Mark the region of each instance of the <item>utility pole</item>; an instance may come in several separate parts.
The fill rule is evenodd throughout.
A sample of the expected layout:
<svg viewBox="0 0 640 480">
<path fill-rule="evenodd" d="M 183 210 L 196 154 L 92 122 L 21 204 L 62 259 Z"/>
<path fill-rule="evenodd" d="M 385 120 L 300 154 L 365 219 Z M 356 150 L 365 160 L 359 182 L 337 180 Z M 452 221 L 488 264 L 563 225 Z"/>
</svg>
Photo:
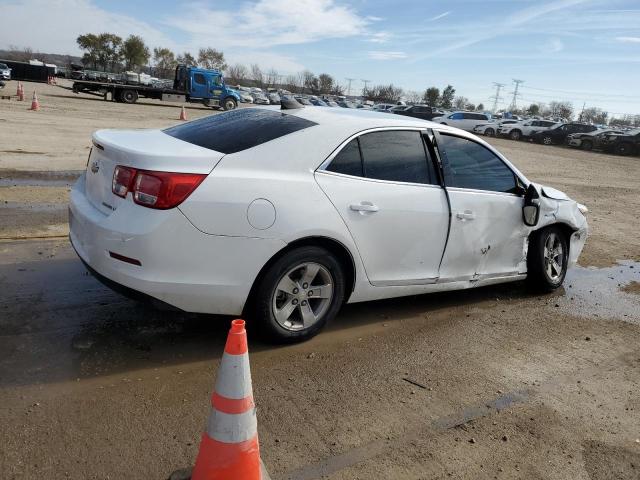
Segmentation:
<svg viewBox="0 0 640 480">
<path fill-rule="evenodd" d="M 496 92 L 494 96 L 489 98 L 494 100 L 492 112 L 495 114 L 497 110 L 498 104 L 502 97 L 500 97 L 500 90 L 506 85 L 500 83 L 494 82 L 493 84 L 496 88 Z"/>
<path fill-rule="evenodd" d="M 586 105 L 586 100 L 584 103 L 583 101 L 583 106 L 579 117 L 579 121 L 582 122 L 583 120 L 583 116 Z"/>
<path fill-rule="evenodd" d="M 348 85 L 347 96 L 350 96 L 351 94 L 351 87 L 352 81 L 354 81 L 357 79 L 353 78 L 344 78 L 348 81 Z"/>
<path fill-rule="evenodd" d="M 515 85 L 514 91 L 512 92 L 513 96 L 512 102 L 510 106 L 510 110 L 512 111 L 516 110 L 517 106 L 517 98 L 519 95 L 518 91 L 519 89 L 520 84 L 524 83 L 524 81 L 523 80 L 513 79 L 513 81 Z"/>
<path fill-rule="evenodd" d="M 372 81 L 370 80 L 361 79 L 361 80 L 364 84 L 364 86 L 362 91 L 363 97 L 364 95 L 364 94 L 367 90 L 367 85 Z"/>
</svg>

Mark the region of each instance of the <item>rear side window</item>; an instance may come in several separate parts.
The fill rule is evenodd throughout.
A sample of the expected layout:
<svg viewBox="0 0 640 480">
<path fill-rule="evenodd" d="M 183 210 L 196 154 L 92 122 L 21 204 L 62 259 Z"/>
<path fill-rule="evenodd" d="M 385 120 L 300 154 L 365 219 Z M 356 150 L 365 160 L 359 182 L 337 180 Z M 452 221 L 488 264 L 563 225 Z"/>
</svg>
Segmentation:
<svg viewBox="0 0 640 480">
<path fill-rule="evenodd" d="M 250 108 L 245 108 L 209 116 L 190 122 L 165 129 L 164 133 L 180 140 L 212 150 L 227 154 L 231 154 L 251 148 L 300 130 L 317 125 L 316 123 L 296 116 L 275 111 Z"/>
<path fill-rule="evenodd" d="M 428 184 L 435 184 L 435 175 L 432 164 L 427 158 L 423 141 L 420 132 L 414 131 L 382 131 L 362 135 L 359 139 L 364 168 L 364 173 L 367 178 L 392 181 Z"/>
<path fill-rule="evenodd" d="M 447 186 L 461 188 L 510 193 L 515 193 L 516 185 L 515 175 L 500 158 L 488 149 L 477 143 L 463 138 L 442 134 L 441 139 L 442 146 L 446 154 L 446 160 L 444 165 L 445 181 Z"/>
<path fill-rule="evenodd" d="M 364 176 L 362 162 L 358 143 L 358 139 L 353 139 L 344 147 L 332 161 L 326 170 L 332 172 L 361 177 Z"/>
</svg>

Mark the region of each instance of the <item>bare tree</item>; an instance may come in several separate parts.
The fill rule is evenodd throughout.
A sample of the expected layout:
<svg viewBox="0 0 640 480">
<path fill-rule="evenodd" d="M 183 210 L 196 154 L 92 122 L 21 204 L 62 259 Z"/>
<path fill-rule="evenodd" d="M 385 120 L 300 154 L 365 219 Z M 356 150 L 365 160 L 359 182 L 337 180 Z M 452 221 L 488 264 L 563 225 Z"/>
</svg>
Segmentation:
<svg viewBox="0 0 640 480">
<path fill-rule="evenodd" d="M 265 82 L 267 87 L 276 87 L 276 86 L 279 82 L 280 76 L 277 70 L 273 68 L 272 68 L 266 73 L 265 78 Z"/>
<path fill-rule="evenodd" d="M 226 79 L 232 84 L 238 84 L 242 83 L 247 79 L 249 74 L 248 69 L 244 65 L 236 63 L 237 64 L 232 65 L 227 69 L 226 74 Z"/>
<path fill-rule="evenodd" d="M 189 66 L 194 66 L 192 67 L 198 66 L 198 62 L 194 56 L 189 52 L 185 52 L 181 55 L 178 55 L 177 59 L 177 63 Z"/>
<path fill-rule="evenodd" d="M 407 103 L 412 104 L 416 104 L 420 103 L 423 97 L 423 95 L 419 92 L 411 90 L 405 92 L 405 99 Z"/>
<path fill-rule="evenodd" d="M 469 99 L 467 97 L 461 96 L 456 96 L 453 102 L 453 107 L 457 110 L 464 110 L 469 103 Z"/>
<path fill-rule="evenodd" d="M 225 62 L 224 53 L 213 48 L 210 47 L 206 48 L 200 48 L 198 55 L 198 64 L 204 68 L 209 69 L 213 69 L 224 70 L 227 66 Z"/>
<path fill-rule="evenodd" d="M 177 64 L 174 53 L 170 49 L 166 48 L 154 48 L 154 53 L 153 57 L 156 65 L 157 75 L 162 78 L 170 78 Z"/>
<path fill-rule="evenodd" d="M 9 45 L 9 52 L 6 59 L 10 60 L 22 62 L 27 62 L 33 58 L 33 50 L 31 47 L 27 47 L 21 48 L 14 45 Z"/>
<path fill-rule="evenodd" d="M 252 64 L 250 70 L 251 70 L 250 77 L 253 81 L 259 88 L 263 88 L 264 82 L 264 76 L 260 67 L 258 64 Z"/>
</svg>

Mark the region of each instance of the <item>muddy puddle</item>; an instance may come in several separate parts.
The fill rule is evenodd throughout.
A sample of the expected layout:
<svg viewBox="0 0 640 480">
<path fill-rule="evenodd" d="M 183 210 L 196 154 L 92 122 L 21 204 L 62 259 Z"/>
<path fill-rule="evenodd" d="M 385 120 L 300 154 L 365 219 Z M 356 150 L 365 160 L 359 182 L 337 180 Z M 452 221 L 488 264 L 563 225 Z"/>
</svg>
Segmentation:
<svg viewBox="0 0 640 480">
<path fill-rule="evenodd" d="M 558 307 L 572 314 L 583 316 L 621 319 L 636 324 L 640 324 L 640 295 L 634 292 L 640 280 L 640 262 L 626 260 L 619 261 L 617 265 L 606 268 L 584 267 L 577 266 L 569 270 L 565 280 L 564 295 L 558 298 Z"/>
</svg>

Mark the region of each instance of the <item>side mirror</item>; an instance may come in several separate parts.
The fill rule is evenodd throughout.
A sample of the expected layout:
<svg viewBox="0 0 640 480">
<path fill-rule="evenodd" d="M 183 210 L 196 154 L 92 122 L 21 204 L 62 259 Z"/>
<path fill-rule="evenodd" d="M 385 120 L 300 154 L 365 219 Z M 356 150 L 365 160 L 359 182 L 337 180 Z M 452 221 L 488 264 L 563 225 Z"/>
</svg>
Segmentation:
<svg viewBox="0 0 640 480">
<path fill-rule="evenodd" d="M 534 186 L 530 184 L 526 191 L 524 199 L 523 214 L 523 220 L 526 225 L 533 227 L 537 225 L 539 218 L 540 207 L 539 206 L 539 199 L 540 197 L 538 192 Z"/>
</svg>

